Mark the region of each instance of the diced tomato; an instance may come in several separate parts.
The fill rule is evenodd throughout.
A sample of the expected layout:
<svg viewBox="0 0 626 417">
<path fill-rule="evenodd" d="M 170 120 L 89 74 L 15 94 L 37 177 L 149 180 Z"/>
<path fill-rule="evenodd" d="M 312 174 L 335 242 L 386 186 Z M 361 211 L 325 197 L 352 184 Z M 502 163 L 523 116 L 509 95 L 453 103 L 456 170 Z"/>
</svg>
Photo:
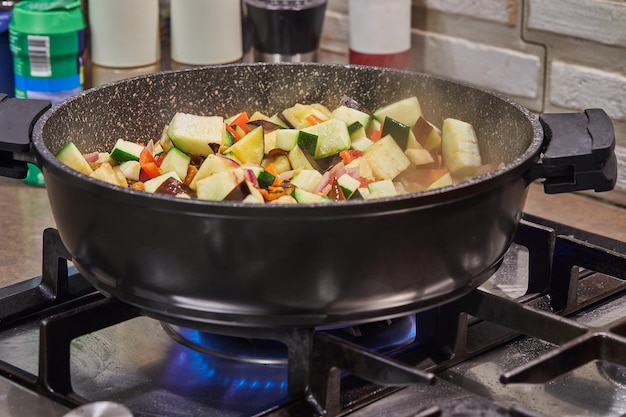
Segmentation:
<svg viewBox="0 0 626 417">
<path fill-rule="evenodd" d="M 153 178 L 160 175 L 161 171 L 154 157 L 150 151 L 146 146 L 140 153 L 140 163 L 141 171 L 143 171 L 148 178 Z"/>
<path fill-rule="evenodd" d="M 363 152 L 358 150 L 353 149 L 349 149 L 343 151 L 339 154 L 343 161 L 345 165 L 347 165 L 351 162 L 360 157 L 363 155 Z"/>
</svg>

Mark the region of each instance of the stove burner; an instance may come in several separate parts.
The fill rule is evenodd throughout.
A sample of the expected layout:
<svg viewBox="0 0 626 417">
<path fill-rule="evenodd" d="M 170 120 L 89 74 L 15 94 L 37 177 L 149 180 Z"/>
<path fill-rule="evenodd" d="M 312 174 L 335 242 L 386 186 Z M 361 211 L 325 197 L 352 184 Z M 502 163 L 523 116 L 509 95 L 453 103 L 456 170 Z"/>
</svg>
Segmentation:
<svg viewBox="0 0 626 417">
<path fill-rule="evenodd" d="M 249 363 L 269 365 L 287 365 L 287 347 L 282 343 L 274 340 L 232 336 L 206 332 L 161 322 L 161 325 L 168 335 L 181 344 L 199 352 L 222 358 Z M 321 330 L 346 340 L 355 343 L 364 348 L 381 353 L 389 353 L 401 348 L 413 342 L 416 336 L 415 316 L 412 315 L 389 320 L 363 324 L 342 328 Z"/>
</svg>

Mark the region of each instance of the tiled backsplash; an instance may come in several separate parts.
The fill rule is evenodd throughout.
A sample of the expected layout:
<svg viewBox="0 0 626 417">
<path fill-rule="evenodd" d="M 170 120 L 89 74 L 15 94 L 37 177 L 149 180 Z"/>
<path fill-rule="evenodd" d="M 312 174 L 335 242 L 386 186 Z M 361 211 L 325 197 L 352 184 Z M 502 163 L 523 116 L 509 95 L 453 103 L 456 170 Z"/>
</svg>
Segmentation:
<svg viewBox="0 0 626 417">
<path fill-rule="evenodd" d="M 535 112 L 565 112 L 580 111 L 586 108 L 603 108 L 612 119 L 615 127 L 619 168 L 618 184 L 614 192 L 603 194 L 609 200 L 626 206 L 626 0 L 412 0 L 412 46 L 410 70 L 431 73 L 466 82 L 506 95 Z M 348 15 L 348 0 L 329 0 L 319 60 L 326 62 L 347 63 L 349 38 Z M 371 21 L 363 24 L 375 24 L 376 19 L 374 15 Z"/>
</svg>

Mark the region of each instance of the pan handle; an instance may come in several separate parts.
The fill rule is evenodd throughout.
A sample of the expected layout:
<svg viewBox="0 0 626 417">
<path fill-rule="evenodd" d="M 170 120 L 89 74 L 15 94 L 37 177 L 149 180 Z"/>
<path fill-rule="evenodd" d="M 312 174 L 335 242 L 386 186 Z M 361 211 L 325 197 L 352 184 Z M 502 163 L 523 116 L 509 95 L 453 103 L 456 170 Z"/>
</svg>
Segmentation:
<svg viewBox="0 0 626 417">
<path fill-rule="evenodd" d="M 537 166 L 531 172 L 531 180 L 544 178 L 544 191 L 549 194 L 561 193 L 592 189 L 598 192 L 613 190 L 617 180 L 617 159 L 614 152 L 615 144 L 615 137 L 613 125 L 607 114 L 601 109 L 588 109 L 583 112 L 577 113 L 564 113 L 542 114 L 539 119 L 544 131 L 544 142 L 543 157 Z"/>
<path fill-rule="evenodd" d="M 7 94 L 0 94 L 0 176 L 21 179 L 26 178 L 28 171 L 28 163 L 36 163 L 31 150 L 31 135 L 34 124 L 41 115 L 51 107 L 51 102 L 43 100 L 8 98 Z"/>
</svg>

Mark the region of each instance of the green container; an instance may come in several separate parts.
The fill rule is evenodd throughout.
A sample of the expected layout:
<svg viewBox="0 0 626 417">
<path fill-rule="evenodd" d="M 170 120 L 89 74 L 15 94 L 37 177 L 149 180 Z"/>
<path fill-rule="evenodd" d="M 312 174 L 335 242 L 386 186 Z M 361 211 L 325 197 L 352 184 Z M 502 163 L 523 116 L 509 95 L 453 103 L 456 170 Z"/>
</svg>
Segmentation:
<svg viewBox="0 0 626 417">
<path fill-rule="evenodd" d="M 9 28 L 9 42 L 14 61 L 15 85 L 15 96 L 19 98 L 32 98 L 49 100 L 54 104 L 83 90 L 84 80 L 83 55 L 85 49 L 85 21 L 79 0 L 25 0 L 15 4 Z"/>
</svg>

